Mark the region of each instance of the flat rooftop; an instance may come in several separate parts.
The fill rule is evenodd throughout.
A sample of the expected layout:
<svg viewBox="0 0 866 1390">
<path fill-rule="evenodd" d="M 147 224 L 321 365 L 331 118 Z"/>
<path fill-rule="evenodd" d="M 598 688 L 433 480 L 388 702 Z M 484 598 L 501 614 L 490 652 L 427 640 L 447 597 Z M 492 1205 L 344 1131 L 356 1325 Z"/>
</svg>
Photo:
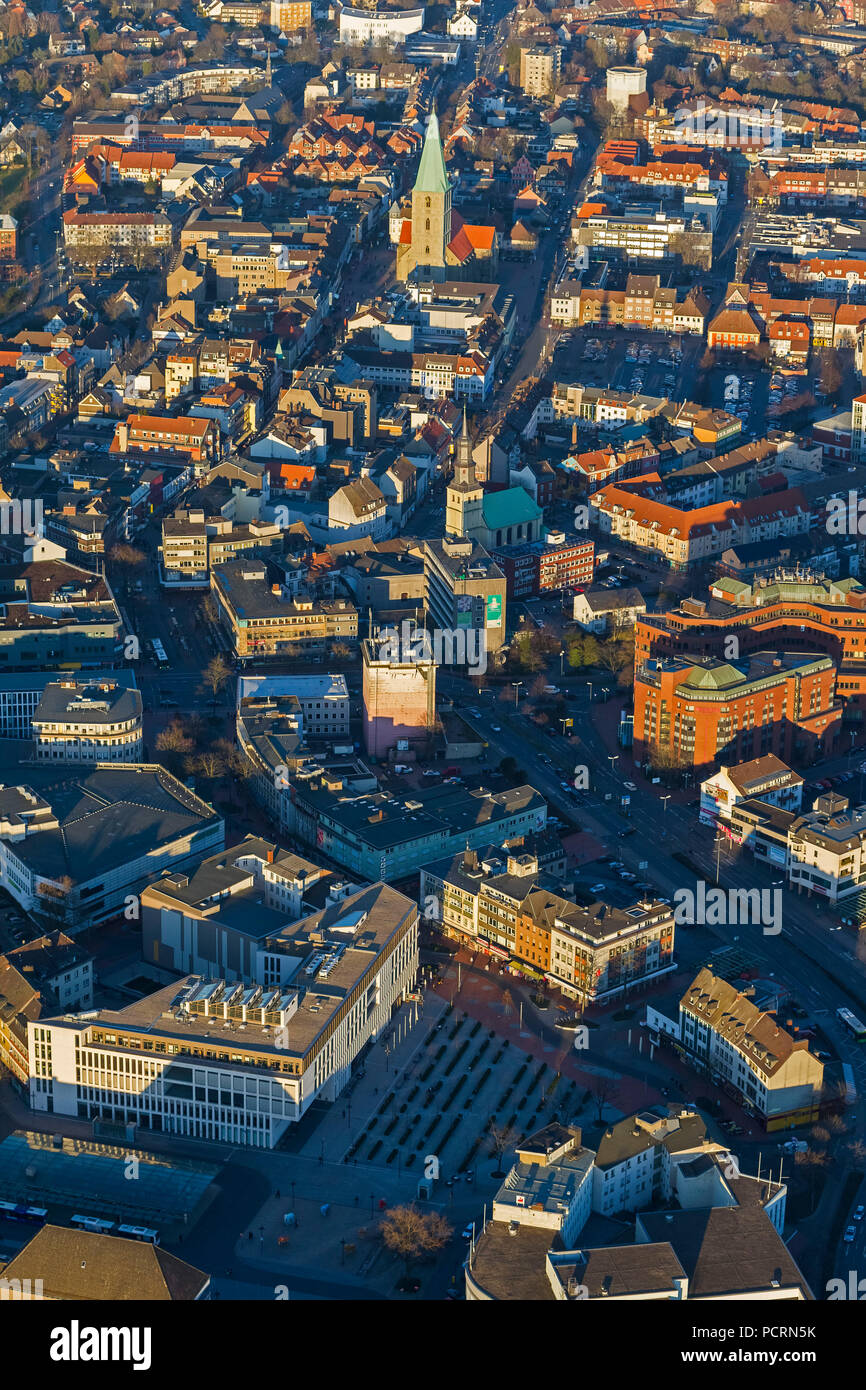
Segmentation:
<svg viewBox="0 0 866 1390">
<path fill-rule="evenodd" d="M 237 682 L 238 705 L 243 699 L 254 698 L 261 699 L 295 695 L 299 701 L 325 700 L 330 701 L 349 700 L 349 694 L 345 674 L 309 675 L 262 675 L 242 675 Z"/>
<path fill-rule="evenodd" d="M 194 986 L 203 983 L 200 976 L 188 976 L 118 1010 L 99 1010 L 83 1016 L 68 1015 L 52 1020 L 76 1030 L 108 1028 L 146 1033 L 151 1037 L 220 1044 L 260 1055 L 263 1060 L 276 1054 L 285 1058 L 304 1056 L 322 1033 L 392 939 L 413 921 L 418 912 L 415 902 L 388 885 L 380 883 L 358 890 L 340 903 L 283 926 L 269 939 L 281 953 L 296 957 L 297 965 L 283 992 L 299 999 L 297 1009 L 287 1018 L 287 1037 L 277 1044 L 272 1027 L 248 1021 L 241 1027 L 217 1014 L 217 1023 L 203 1015 L 184 1012 L 181 1002 Z M 333 952 L 338 945 L 341 949 L 325 978 L 317 977 L 314 958 Z M 211 1065 L 211 1059 L 195 1057 L 196 1065 Z M 118 1050 L 128 1051 L 128 1043 Z"/>
<path fill-rule="evenodd" d="M 220 1170 L 216 1165 L 156 1154 L 148 1151 L 89 1140 L 57 1137 L 47 1134 L 17 1130 L 0 1143 L 0 1195 L 1 1199 L 53 1208 L 68 1207 L 83 1214 L 118 1214 L 128 1221 L 130 1217 L 177 1222 L 194 1213 Z M 138 1159 L 138 1179 L 131 1183 L 127 1177 L 129 1157 Z"/>
</svg>

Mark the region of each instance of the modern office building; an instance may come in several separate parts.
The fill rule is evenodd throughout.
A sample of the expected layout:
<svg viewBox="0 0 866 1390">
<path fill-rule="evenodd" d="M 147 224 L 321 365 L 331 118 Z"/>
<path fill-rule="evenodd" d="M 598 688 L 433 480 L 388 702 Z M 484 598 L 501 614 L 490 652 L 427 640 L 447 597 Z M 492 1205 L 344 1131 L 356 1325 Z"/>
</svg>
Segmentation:
<svg viewBox="0 0 866 1390">
<path fill-rule="evenodd" d="M 858 578 L 831 580 L 806 572 L 784 571 L 750 581 L 722 576 L 711 583 L 708 599 L 685 599 L 678 608 L 662 614 L 648 613 L 638 618 L 635 628 L 635 665 L 642 664 L 648 658 L 688 655 L 725 657 L 727 639 L 736 637 L 741 657 L 772 646 L 786 652 L 821 653 L 830 657 L 838 668 L 836 691 L 838 699 L 866 709 L 866 589 Z"/>
<path fill-rule="evenodd" d="M 479 663 L 482 651 L 488 658 L 502 647 L 506 639 L 507 579 L 501 568 L 481 545 L 469 539 L 454 539 L 428 540 L 424 542 L 428 616 L 431 627 L 452 636 L 450 648 L 443 646 L 444 664 L 473 665 Z"/>
<path fill-rule="evenodd" d="M 334 1101 L 349 1081 L 353 1063 L 368 1042 L 383 1031 L 395 1007 L 414 983 L 418 966 L 417 904 L 380 882 L 283 929 L 264 952 L 263 971 L 271 959 L 286 978 L 281 985 L 188 976 L 123 1009 L 42 1020 L 30 1026 L 30 1098 L 33 1109 L 82 1118 L 112 1120 L 155 1132 L 272 1149 L 289 1126 L 304 1114 L 316 1099 Z"/>
<path fill-rule="evenodd" d="M 318 599 L 302 595 L 288 596 L 281 585 L 268 580 L 266 565 L 262 561 L 238 560 L 212 569 L 211 584 L 222 626 L 230 638 L 236 655 L 241 659 L 298 656 L 325 656 L 331 653 L 335 644 L 356 643 L 358 634 L 358 615 L 354 605 L 346 599 Z"/>
<path fill-rule="evenodd" d="M 280 830 L 325 855 L 357 877 L 367 880 L 398 880 L 466 846 L 484 848 L 493 840 L 506 840 L 544 829 L 548 804 L 532 786 L 524 785 L 493 793 L 485 789 L 472 790 L 445 784 L 426 789 L 399 792 L 380 786 L 377 777 L 359 759 L 345 758 L 304 763 L 285 777 L 286 785 L 280 800 Z"/>
<path fill-rule="evenodd" d="M 787 762 L 810 761 L 831 755 L 841 732 L 842 707 L 836 696 L 836 669 L 830 657 L 766 650 L 732 662 L 705 657 L 652 658 L 636 666 L 634 692 L 634 743 L 636 760 L 661 768 L 709 771 L 727 759 L 747 760 L 773 754 Z"/>
</svg>

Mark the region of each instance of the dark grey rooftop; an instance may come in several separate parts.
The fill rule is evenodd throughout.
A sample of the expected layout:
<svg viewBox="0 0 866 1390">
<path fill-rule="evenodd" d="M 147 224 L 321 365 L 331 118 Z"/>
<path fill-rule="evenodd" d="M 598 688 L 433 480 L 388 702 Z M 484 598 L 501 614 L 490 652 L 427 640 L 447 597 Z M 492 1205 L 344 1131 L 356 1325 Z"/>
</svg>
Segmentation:
<svg viewBox="0 0 866 1390">
<path fill-rule="evenodd" d="M 66 877 L 79 884 L 131 862 L 180 837 L 221 820 L 211 808 L 159 765 L 132 764 L 85 769 L 27 767 L 27 784 L 49 804 L 59 823 L 59 828 L 44 830 L 16 843 L 14 853 L 34 874 L 56 881 Z"/>
<path fill-rule="evenodd" d="M 106 676 L 97 680 L 75 681 L 66 679 L 47 684 L 33 716 L 34 722 L 69 723 L 84 723 L 94 725 L 125 723 L 141 718 L 143 705 L 140 691 Z"/>
</svg>

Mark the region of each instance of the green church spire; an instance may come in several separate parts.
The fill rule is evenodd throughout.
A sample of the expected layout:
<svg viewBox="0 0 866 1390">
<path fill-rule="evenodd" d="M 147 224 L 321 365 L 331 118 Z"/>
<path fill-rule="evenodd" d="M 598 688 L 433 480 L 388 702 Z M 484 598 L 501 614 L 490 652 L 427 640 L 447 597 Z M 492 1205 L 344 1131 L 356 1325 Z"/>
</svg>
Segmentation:
<svg viewBox="0 0 866 1390">
<path fill-rule="evenodd" d="M 451 188 L 446 168 L 439 129 L 438 119 L 435 110 L 431 113 L 427 126 L 418 174 L 414 188 L 416 192 L 427 193 L 447 193 Z"/>
</svg>

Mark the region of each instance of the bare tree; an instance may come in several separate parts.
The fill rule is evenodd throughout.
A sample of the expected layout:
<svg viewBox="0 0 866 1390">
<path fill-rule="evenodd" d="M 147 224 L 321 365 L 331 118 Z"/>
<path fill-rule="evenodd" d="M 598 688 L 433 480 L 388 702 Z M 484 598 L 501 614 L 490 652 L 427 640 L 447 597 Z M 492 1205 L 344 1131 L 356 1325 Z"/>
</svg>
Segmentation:
<svg viewBox="0 0 866 1390">
<path fill-rule="evenodd" d="M 437 1212 L 423 1213 L 413 1203 L 392 1208 L 383 1219 L 380 1229 L 385 1246 L 404 1261 L 405 1270 L 408 1275 L 414 1261 L 425 1256 L 436 1255 L 444 1248 L 452 1234 L 452 1226 Z"/>
<path fill-rule="evenodd" d="M 828 1153 L 810 1148 L 796 1154 L 794 1160 L 796 1166 L 803 1170 L 808 1182 L 810 1195 L 814 1205 L 814 1200 L 819 1178 L 821 1178 L 830 1164 L 830 1159 Z"/>
<path fill-rule="evenodd" d="M 210 692 L 212 703 L 215 706 L 220 693 L 230 678 L 230 669 L 221 655 L 215 655 L 208 664 L 202 675 L 202 692 Z"/>
<path fill-rule="evenodd" d="M 492 1176 L 499 1177 L 505 1176 L 500 1162 L 504 1154 L 514 1148 L 520 1137 L 516 1129 L 508 1125 L 500 1125 L 491 1121 L 487 1141 L 489 1150 L 497 1158 L 497 1166 Z"/>
<path fill-rule="evenodd" d="M 183 759 L 193 753 L 195 746 L 194 741 L 179 719 L 175 717 L 167 727 L 159 732 L 156 738 L 156 747 L 158 751 L 166 755 L 164 759 L 171 771 L 175 772 L 179 770 Z"/>
<path fill-rule="evenodd" d="M 225 771 L 225 764 L 217 747 L 201 751 L 194 761 L 194 770 L 200 775 L 209 779 L 214 779 L 223 775 Z"/>
<path fill-rule="evenodd" d="M 111 548 L 109 552 L 109 561 L 111 566 L 120 570 L 123 575 L 124 587 L 128 589 L 130 573 L 144 565 L 147 558 L 144 552 L 133 546 L 125 543 L 119 543 Z"/>
<path fill-rule="evenodd" d="M 611 1102 L 618 1093 L 619 1088 L 617 1079 L 611 1076 L 597 1075 L 591 1078 L 588 1088 L 593 1098 L 596 1110 L 596 1119 L 598 1124 L 603 1123 L 603 1113 L 605 1106 Z"/>
</svg>

